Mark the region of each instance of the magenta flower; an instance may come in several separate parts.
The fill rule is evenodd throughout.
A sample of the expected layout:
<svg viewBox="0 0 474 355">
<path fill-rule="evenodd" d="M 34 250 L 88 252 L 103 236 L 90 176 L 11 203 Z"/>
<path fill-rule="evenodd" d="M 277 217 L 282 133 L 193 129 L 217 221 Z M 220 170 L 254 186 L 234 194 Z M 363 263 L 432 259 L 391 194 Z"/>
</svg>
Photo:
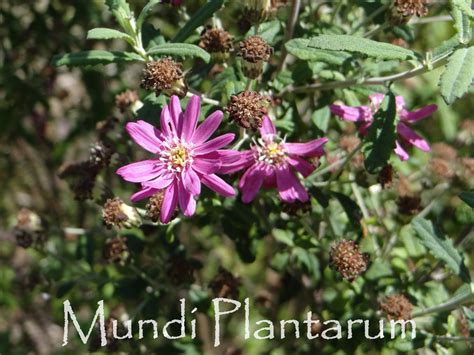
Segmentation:
<svg viewBox="0 0 474 355">
<path fill-rule="evenodd" d="M 309 195 L 297 176 L 297 172 L 301 173 L 304 178 L 309 175 L 317 168 L 305 159 L 320 157 L 324 154 L 323 146 L 329 139 L 321 138 L 305 143 L 287 143 L 278 137 L 274 124 L 269 117 L 265 116 L 260 130 L 261 136 L 252 146 L 250 150 L 243 152 L 240 160 L 229 164 L 224 168 L 224 172 L 233 172 L 247 168 L 240 180 L 239 187 L 242 193 L 242 202 L 247 203 L 253 200 L 261 187 L 277 188 L 281 199 L 286 202 L 292 203 L 298 200 L 305 202 L 309 200 Z"/>
<path fill-rule="evenodd" d="M 200 97 L 192 96 L 186 109 L 183 113 L 177 96 L 172 96 L 169 105 L 165 106 L 161 113 L 160 123 L 161 131 L 144 121 L 131 122 L 127 124 L 126 129 L 134 141 L 143 148 L 154 155 L 151 159 L 133 163 L 120 168 L 116 172 L 127 181 L 141 184 L 142 188 L 130 198 L 134 202 L 149 197 L 160 191 L 164 192 L 160 216 L 160 222 L 165 223 L 169 222 L 178 204 L 185 217 L 195 214 L 196 204 L 195 197 L 201 193 L 201 183 L 217 193 L 227 197 L 236 195 L 234 189 L 223 180 L 215 174 L 228 164 L 234 162 L 240 158 L 238 151 L 220 150 L 234 139 L 234 134 L 225 134 L 209 140 L 210 136 L 214 133 L 222 121 L 223 114 L 220 110 L 213 113 L 197 128 L 197 124 L 200 113 Z"/>
<path fill-rule="evenodd" d="M 426 140 L 417 135 L 409 126 L 414 123 L 431 115 L 437 110 L 437 105 L 432 104 L 411 112 L 406 109 L 404 98 L 401 96 L 396 96 L 396 103 L 397 113 L 400 119 L 397 125 L 397 131 L 399 139 L 396 140 L 396 146 L 394 151 L 403 162 L 410 157 L 402 145 L 414 146 L 419 149 L 426 152 L 430 151 L 430 147 Z M 378 110 L 383 100 L 385 95 L 380 93 L 376 93 L 369 96 L 370 106 L 362 106 L 354 107 L 342 105 L 331 105 L 330 108 L 332 113 L 347 121 L 360 123 L 359 131 L 362 135 L 366 134 L 373 121 L 373 116 Z"/>
</svg>

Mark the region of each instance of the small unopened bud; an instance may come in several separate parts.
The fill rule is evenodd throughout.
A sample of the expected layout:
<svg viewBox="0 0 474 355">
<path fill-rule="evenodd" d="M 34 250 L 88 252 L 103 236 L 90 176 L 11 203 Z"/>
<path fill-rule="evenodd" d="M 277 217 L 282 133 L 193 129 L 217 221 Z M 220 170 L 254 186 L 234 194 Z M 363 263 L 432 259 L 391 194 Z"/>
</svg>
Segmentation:
<svg viewBox="0 0 474 355">
<path fill-rule="evenodd" d="M 125 204 L 120 198 L 116 197 L 115 198 L 107 200 L 103 207 L 102 214 L 104 222 L 109 229 L 114 226 L 120 228 L 124 227 L 129 228 L 141 225 L 141 220 L 139 215 L 135 208 Z"/>
<path fill-rule="evenodd" d="M 284 6 L 287 2 L 287 0 L 243 0 L 243 9 L 244 18 L 251 23 L 260 23 L 265 21 L 271 18 L 275 14 L 279 7 Z"/>
<path fill-rule="evenodd" d="M 356 242 L 349 240 L 344 240 L 331 247 L 330 256 L 330 264 L 336 271 L 340 273 L 343 278 L 351 282 L 357 278 L 361 274 L 367 270 L 369 258 L 368 254 L 360 252 L 359 246 Z"/>
<path fill-rule="evenodd" d="M 239 278 L 234 277 L 231 273 L 224 268 L 220 267 L 219 272 L 214 279 L 209 285 L 213 292 L 216 297 L 225 298 L 237 299 L 239 294 L 239 287 L 241 283 Z"/>
<path fill-rule="evenodd" d="M 412 318 L 413 305 L 411 303 L 404 295 L 398 294 L 397 295 L 387 296 L 383 301 L 379 303 L 379 307 L 387 316 L 388 320 L 411 320 Z"/>
<path fill-rule="evenodd" d="M 264 116 L 268 114 L 269 99 L 256 92 L 248 91 L 244 91 L 236 95 L 232 95 L 229 103 L 226 108 L 226 110 L 229 114 L 230 119 L 243 128 L 255 130 L 259 129 L 262 125 Z"/>
<path fill-rule="evenodd" d="M 428 11 L 427 4 L 427 0 L 394 0 L 391 5 L 389 10 L 387 14 L 387 19 L 391 25 L 395 26 L 407 24 L 413 16 L 422 17 L 427 15 Z"/>
<path fill-rule="evenodd" d="M 133 113 L 136 113 L 143 105 L 143 104 L 140 100 L 138 94 L 135 90 L 127 90 L 117 95 L 116 94 L 115 101 L 116 105 L 122 113 L 125 112 L 130 109 Z"/>
<path fill-rule="evenodd" d="M 146 63 L 143 72 L 143 77 L 141 85 L 146 90 L 154 91 L 158 96 L 162 93 L 168 96 L 176 95 L 180 97 L 184 97 L 188 90 L 187 85 L 184 79 L 184 73 L 182 68 L 182 64 L 176 62 L 169 58 L 164 58 L 159 60 Z"/>
<path fill-rule="evenodd" d="M 128 238 L 122 237 L 114 237 L 116 238 L 108 239 L 106 242 L 103 249 L 103 256 L 106 261 L 112 263 L 119 264 L 123 266 L 129 261 L 130 255 L 128 247 L 126 243 Z"/>
<path fill-rule="evenodd" d="M 205 50 L 210 53 L 214 61 L 219 62 L 224 62 L 229 58 L 229 54 L 232 48 L 232 36 L 226 31 L 221 29 L 215 28 L 205 28 L 201 34 L 199 46 Z"/>
<path fill-rule="evenodd" d="M 245 76 L 250 79 L 257 79 L 263 72 L 263 67 L 265 62 L 268 62 L 270 58 L 273 53 L 273 48 L 260 36 L 255 35 L 249 37 L 243 41 L 239 45 L 239 50 L 238 54 L 242 59 L 242 69 Z"/>
</svg>

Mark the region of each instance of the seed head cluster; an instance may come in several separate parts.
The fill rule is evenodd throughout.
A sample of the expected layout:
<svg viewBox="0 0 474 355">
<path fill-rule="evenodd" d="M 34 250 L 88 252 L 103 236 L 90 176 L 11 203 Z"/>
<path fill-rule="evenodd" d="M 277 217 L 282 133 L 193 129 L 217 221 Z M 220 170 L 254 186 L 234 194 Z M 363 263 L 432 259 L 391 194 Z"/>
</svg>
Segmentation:
<svg viewBox="0 0 474 355">
<path fill-rule="evenodd" d="M 229 114 L 229 118 L 241 127 L 248 129 L 256 130 L 262 126 L 264 116 L 268 114 L 269 99 L 256 92 L 250 91 L 244 91 L 236 95 L 232 95 L 229 103 L 226 108 L 226 110 Z"/>
<path fill-rule="evenodd" d="M 349 240 L 344 240 L 332 246 L 330 253 L 330 264 L 336 271 L 340 273 L 343 278 L 351 282 L 354 280 L 367 269 L 369 260 L 368 254 L 359 252 L 359 246 L 356 242 Z"/>
</svg>

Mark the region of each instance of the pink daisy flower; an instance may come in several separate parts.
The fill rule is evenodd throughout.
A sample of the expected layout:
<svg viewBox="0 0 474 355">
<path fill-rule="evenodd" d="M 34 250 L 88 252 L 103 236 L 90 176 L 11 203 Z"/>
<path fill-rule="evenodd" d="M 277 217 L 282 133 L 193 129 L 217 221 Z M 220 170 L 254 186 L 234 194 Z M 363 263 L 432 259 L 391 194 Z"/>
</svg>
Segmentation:
<svg viewBox="0 0 474 355">
<path fill-rule="evenodd" d="M 254 142 L 250 149 L 241 153 L 241 160 L 225 167 L 225 172 L 233 172 L 243 169 L 247 169 L 239 181 L 239 188 L 242 193 L 242 202 L 247 203 L 253 200 L 261 187 L 277 188 L 281 199 L 286 202 L 292 203 L 298 200 L 304 202 L 308 201 L 309 196 L 297 175 L 298 171 L 304 178 L 312 173 L 316 167 L 305 159 L 321 157 L 324 153 L 323 145 L 327 142 L 328 138 L 321 138 L 305 143 L 288 143 L 277 135 L 276 128 L 269 117 L 265 116 L 260 130 L 261 138 Z"/>
<path fill-rule="evenodd" d="M 437 110 L 437 105 L 432 104 L 411 112 L 407 110 L 403 96 L 396 96 L 396 103 L 397 113 L 400 119 L 397 125 L 397 131 L 399 139 L 396 140 L 396 146 L 394 151 L 402 161 L 408 160 L 409 156 L 403 145 L 414 146 L 419 149 L 426 152 L 430 152 L 430 147 L 428 143 L 411 129 L 410 125 L 431 115 Z M 385 95 L 380 93 L 376 93 L 369 96 L 370 106 L 362 106 L 354 107 L 342 105 L 331 105 L 330 108 L 332 113 L 347 121 L 360 123 L 359 132 L 363 135 L 367 134 L 368 128 L 372 125 L 374 115 L 378 110 L 383 100 Z"/>
<path fill-rule="evenodd" d="M 185 217 L 195 214 L 196 204 L 195 197 L 201 193 L 201 184 L 222 195 L 228 197 L 236 195 L 234 189 L 217 175 L 227 164 L 235 162 L 241 156 L 238 152 L 221 149 L 232 141 L 235 135 L 230 133 L 208 140 L 221 123 L 223 115 L 222 111 L 215 111 L 197 128 L 197 124 L 200 113 L 200 97 L 192 96 L 186 109 L 183 113 L 177 96 L 172 96 L 169 105 L 165 106 L 161 112 L 160 125 L 161 131 L 144 121 L 130 122 L 125 126 L 133 141 L 154 155 L 151 159 L 135 162 L 117 169 L 117 174 L 127 181 L 141 184 L 142 188 L 130 198 L 134 202 L 149 197 L 160 191 L 163 191 L 163 201 L 160 214 L 160 221 L 168 224 L 178 204 Z"/>
</svg>

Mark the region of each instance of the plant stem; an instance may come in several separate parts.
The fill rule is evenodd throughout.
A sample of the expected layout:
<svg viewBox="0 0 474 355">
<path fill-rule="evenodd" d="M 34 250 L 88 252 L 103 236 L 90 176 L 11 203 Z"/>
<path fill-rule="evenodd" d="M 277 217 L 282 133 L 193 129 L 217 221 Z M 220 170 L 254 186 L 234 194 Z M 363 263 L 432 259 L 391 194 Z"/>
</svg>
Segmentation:
<svg viewBox="0 0 474 355">
<path fill-rule="evenodd" d="M 371 30 L 363 35 L 364 38 L 369 38 L 373 37 L 383 31 L 389 27 L 390 27 L 390 23 L 386 22 L 381 25 L 372 30 Z"/>
<path fill-rule="evenodd" d="M 301 5 L 301 0 L 292 0 L 291 14 L 288 20 L 285 32 L 285 34 L 281 51 L 280 61 L 278 66 L 277 73 L 282 71 L 285 67 L 287 55 L 287 50 L 285 44 L 286 43 L 293 38 L 294 30 L 298 17 Z"/>
<path fill-rule="evenodd" d="M 431 63 L 431 67 L 425 64 L 420 65 L 407 71 L 391 75 L 380 77 L 376 77 L 363 80 L 357 79 L 351 79 L 343 81 L 335 81 L 323 83 L 318 83 L 297 87 L 290 85 L 282 90 L 279 95 L 280 96 L 288 92 L 301 93 L 305 93 L 319 90 L 319 91 L 336 89 L 341 88 L 346 88 L 351 86 L 364 85 L 383 85 L 387 82 L 392 82 L 400 80 L 404 80 L 412 77 L 420 75 L 433 70 L 447 63 L 450 54 L 448 54 L 435 60 Z"/>
<path fill-rule="evenodd" d="M 345 157 L 342 163 L 337 170 L 333 173 L 328 181 L 327 189 L 329 189 L 332 183 L 339 175 L 355 154 L 357 154 L 360 150 L 362 148 L 363 142 L 361 141 L 354 150 Z"/>
<path fill-rule="evenodd" d="M 355 33 L 363 26 L 374 19 L 377 16 L 388 8 L 390 6 L 387 4 L 385 4 L 373 12 L 368 16 L 361 22 L 355 27 L 351 30 L 350 35 L 352 35 Z"/>
</svg>

